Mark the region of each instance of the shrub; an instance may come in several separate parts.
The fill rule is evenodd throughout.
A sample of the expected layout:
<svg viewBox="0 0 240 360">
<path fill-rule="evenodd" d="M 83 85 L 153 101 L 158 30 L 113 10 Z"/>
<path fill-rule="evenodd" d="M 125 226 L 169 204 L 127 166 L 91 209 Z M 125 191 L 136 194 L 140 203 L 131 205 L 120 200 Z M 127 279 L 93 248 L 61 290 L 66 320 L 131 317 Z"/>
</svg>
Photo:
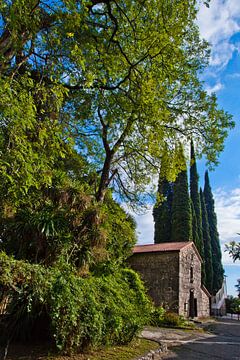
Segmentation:
<svg viewBox="0 0 240 360">
<path fill-rule="evenodd" d="M 161 326 L 162 324 L 163 319 L 166 312 L 166 310 L 162 307 L 153 307 L 151 312 L 150 325 L 155 326 Z"/>
<path fill-rule="evenodd" d="M 119 268 L 97 276 L 80 277 L 75 268 L 68 265 L 62 265 L 58 263 L 55 267 L 47 268 L 41 265 L 33 265 L 23 261 L 15 260 L 4 253 L 0 253 L 0 285 L 11 300 L 7 309 L 9 323 L 7 337 L 12 338 L 16 336 L 15 329 L 18 328 L 20 335 L 24 330 L 29 329 L 26 325 L 26 319 L 31 319 L 31 323 L 36 323 L 39 313 L 44 313 L 46 319 L 51 320 L 45 323 L 46 333 L 49 329 L 54 338 L 57 346 L 61 351 L 69 353 L 91 346 L 95 347 L 101 344 L 123 344 L 131 341 L 134 336 L 149 319 L 150 303 L 138 275 L 132 270 Z"/>
<path fill-rule="evenodd" d="M 166 311 L 163 307 L 154 307 L 151 312 L 150 325 L 154 326 L 158 326 L 177 327 L 186 327 L 188 324 L 184 318 L 175 313 Z"/>
<path fill-rule="evenodd" d="M 62 350 L 73 351 L 80 347 L 82 349 L 88 346 L 97 346 L 101 344 L 123 344 L 131 341 L 138 330 L 146 323 L 149 311 L 149 302 L 143 290 L 142 284 L 136 274 L 136 281 L 133 280 L 133 273 L 130 269 L 128 275 L 132 276 L 132 284 L 125 278 L 129 270 L 126 270 L 104 276 L 96 277 L 90 277 L 83 279 L 71 274 L 60 274 L 56 277 L 55 282 L 51 291 L 51 317 L 53 321 L 53 326 L 55 330 L 55 337 L 58 348 Z"/>
<path fill-rule="evenodd" d="M 176 327 L 180 326 L 183 322 L 183 318 L 176 314 L 171 312 L 166 312 L 163 317 L 162 323 L 165 325 L 172 327 Z"/>
<path fill-rule="evenodd" d="M 226 300 L 226 310 L 227 312 L 232 314 L 236 314 L 240 313 L 239 308 L 240 310 L 240 298 L 234 298 L 233 296 L 229 296 Z"/>
</svg>

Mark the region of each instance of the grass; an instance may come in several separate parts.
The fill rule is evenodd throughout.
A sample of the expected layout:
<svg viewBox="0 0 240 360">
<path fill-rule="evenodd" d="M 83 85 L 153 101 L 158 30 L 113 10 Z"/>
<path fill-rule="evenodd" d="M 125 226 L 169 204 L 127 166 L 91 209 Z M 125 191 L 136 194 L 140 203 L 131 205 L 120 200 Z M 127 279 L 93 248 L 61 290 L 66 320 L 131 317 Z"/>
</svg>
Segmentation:
<svg viewBox="0 0 240 360">
<path fill-rule="evenodd" d="M 124 346 L 115 346 L 107 349 L 103 349 L 97 352 L 87 355 L 89 356 L 85 359 L 94 360 L 131 360 L 139 356 L 143 355 L 151 350 L 155 350 L 155 349 L 159 348 L 159 344 L 155 342 L 149 340 L 143 339 L 137 339 L 133 341 L 128 345 Z"/>
<path fill-rule="evenodd" d="M 76 354 L 70 357 L 68 356 L 63 356 L 55 354 L 52 351 L 48 352 L 48 345 L 37 347 L 32 345 L 18 346 L 13 346 L 12 350 L 7 358 L 9 360 L 14 360 L 18 359 L 25 360 L 34 360 L 38 359 L 45 360 L 111 360 L 131 360 L 141 356 L 150 351 L 159 348 L 159 343 L 145 339 L 137 338 L 127 345 L 123 346 L 116 346 L 89 351 L 88 353 L 80 354 Z"/>
</svg>

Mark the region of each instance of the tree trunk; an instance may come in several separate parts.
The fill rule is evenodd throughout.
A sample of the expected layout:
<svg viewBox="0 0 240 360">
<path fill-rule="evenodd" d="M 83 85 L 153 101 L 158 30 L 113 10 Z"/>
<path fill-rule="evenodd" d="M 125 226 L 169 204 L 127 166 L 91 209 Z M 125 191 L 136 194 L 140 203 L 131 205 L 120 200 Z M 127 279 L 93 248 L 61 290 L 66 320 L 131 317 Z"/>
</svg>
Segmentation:
<svg viewBox="0 0 240 360">
<path fill-rule="evenodd" d="M 103 202 L 107 188 L 109 184 L 110 170 L 113 154 L 110 152 L 111 153 L 107 154 L 105 159 L 104 166 L 102 172 L 100 181 L 98 189 L 96 196 L 96 200 L 99 202 Z"/>
</svg>

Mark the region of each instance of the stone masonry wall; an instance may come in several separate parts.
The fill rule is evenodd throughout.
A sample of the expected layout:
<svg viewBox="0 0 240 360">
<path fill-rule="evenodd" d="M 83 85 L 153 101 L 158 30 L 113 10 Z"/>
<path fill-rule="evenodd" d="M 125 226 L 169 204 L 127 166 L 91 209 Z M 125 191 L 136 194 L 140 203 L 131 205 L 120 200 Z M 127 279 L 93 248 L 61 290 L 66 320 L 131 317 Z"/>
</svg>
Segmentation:
<svg viewBox="0 0 240 360">
<path fill-rule="evenodd" d="M 161 305 L 166 306 L 172 311 L 178 312 L 179 272 L 179 252 L 175 252 L 171 252 L 151 253 L 142 253 L 134 254 L 130 257 L 128 261 L 131 267 L 138 272 L 145 283 L 147 289 L 150 296 L 153 300 L 156 306 L 160 306 Z"/>
<path fill-rule="evenodd" d="M 201 285 L 201 262 L 192 246 L 187 248 L 180 250 L 180 259 L 179 282 L 179 289 L 180 287 L 179 296 L 179 314 L 185 317 L 189 317 L 190 303 L 190 291 L 192 291 L 197 307 L 197 317 L 204 317 L 209 316 L 209 299 L 206 293 L 202 290 Z"/>
<path fill-rule="evenodd" d="M 201 295 L 199 294 L 200 299 L 201 297 L 201 303 L 199 309 L 198 317 L 209 317 L 210 315 L 210 301 L 208 296 L 205 292 L 205 291 L 201 289 Z"/>
</svg>

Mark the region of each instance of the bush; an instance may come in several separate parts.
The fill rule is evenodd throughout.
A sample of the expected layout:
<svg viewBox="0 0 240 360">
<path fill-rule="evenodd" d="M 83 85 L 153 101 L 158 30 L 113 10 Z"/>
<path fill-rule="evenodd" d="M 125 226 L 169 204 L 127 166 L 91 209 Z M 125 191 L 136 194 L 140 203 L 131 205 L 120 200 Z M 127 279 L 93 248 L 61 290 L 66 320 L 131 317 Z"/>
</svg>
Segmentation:
<svg viewBox="0 0 240 360">
<path fill-rule="evenodd" d="M 178 327 L 183 324 L 184 321 L 183 318 L 176 314 L 171 312 L 166 312 L 163 317 L 162 323 L 165 325 L 172 327 Z"/>
<path fill-rule="evenodd" d="M 150 304 L 138 275 L 132 270 L 119 268 L 112 272 L 104 273 L 98 276 L 89 276 L 85 278 L 79 276 L 75 269 L 67 265 L 58 265 L 47 269 L 43 266 L 30 264 L 23 261 L 17 261 L 3 253 L 0 253 L 0 285 L 11 300 L 7 308 L 8 318 L 8 334 L 4 333 L 9 338 L 16 336 L 15 329 L 18 328 L 20 334 L 27 329 L 31 329 L 26 324 L 26 319 L 31 319 L 31 323 L 36 323 L 39 314 L 43 312 L 50 321 L 45 323 L 46 333 L 50 328 L 50 333 L 54 338 L 57 346 L 61 351 L 69 353 L 91 346 L 95 347 L 101 344 L 123 344 L 131 341 L 134 336 L 149 320 Z"/>
<path fill-rule="evenodd" d="M 227 313 L 235 314 L 239 314 L 240 312 L 240 298 L 232 297 L 234 296 L 229 296 L 226 300 L 226 309 Z"/>
<path fill-rule="evenodd" d="M 166 311 L 163 307 L 155 307 L 157 308 L 153 308 L 151 312 L 150 325 L 154 326 L 158 326 L 177 327 L 186 327 L 187 323 L 185 319 L 181 316 L 175 313 Z"/>
<path fill-rule="evenodd" d="M 90 277 L 83 279 L 71 274 L 60 274 L 56 279 L 51 292 L 51 317 L 53 321 L 53 326 L 55 330 L 55 337 L 58 348 L 62 350 L 73 351 L 79 348 L 83 349 L 89 346 L 97 346 L 101 344 L 123 344 L 131 341 L 134 336 L 147 321 L 149 310 L 149 302 L 143 290 L 143 287 L 137 275 L 130 270 L 124 270 L 106 276 L 94 277 Z M 131 282 L 125 277 L 127 276 L 131 277 Z"/>
<path fill-rule="evenodd" d="M 162 307 L 153 307 L 151 312 L 150 325 L 155 326 L 161 326 L 162 324 L 163 319 L 166 312 L 166 310 Z"/>
</svg>

